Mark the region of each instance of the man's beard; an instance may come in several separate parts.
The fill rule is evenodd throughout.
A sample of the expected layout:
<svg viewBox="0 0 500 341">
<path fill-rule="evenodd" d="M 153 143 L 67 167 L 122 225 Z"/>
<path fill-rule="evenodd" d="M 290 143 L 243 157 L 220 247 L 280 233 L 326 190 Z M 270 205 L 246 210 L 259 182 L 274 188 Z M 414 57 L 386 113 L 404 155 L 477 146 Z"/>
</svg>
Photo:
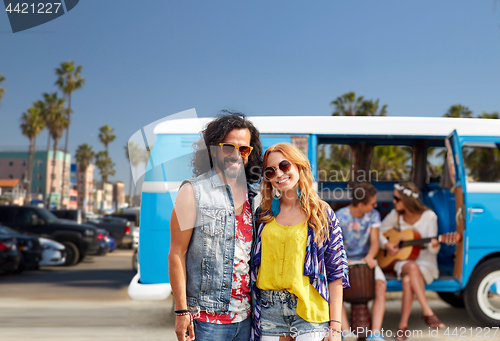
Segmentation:
<svg viewBox="0 0 500 341">
<path fill-rule="evenodd" d="M 221 160 L 220 158 L 215 158 L 217 167 L 225 176 L 226 177 L 232 179 L 237 178 L 238 182 L 245 182 L 246 177 L 245 176 L 245 164 L 244 164 L 242 159 L 236 160 L 230 157 L 225 157 L 225 158 Z M 239 166 L 238 169 L 231 169 L 231 167 L 230 166 L 226 168 L 226 161 L 232 162 L 236 162 L 240 164 L 240 168 Z"/>
</svg>

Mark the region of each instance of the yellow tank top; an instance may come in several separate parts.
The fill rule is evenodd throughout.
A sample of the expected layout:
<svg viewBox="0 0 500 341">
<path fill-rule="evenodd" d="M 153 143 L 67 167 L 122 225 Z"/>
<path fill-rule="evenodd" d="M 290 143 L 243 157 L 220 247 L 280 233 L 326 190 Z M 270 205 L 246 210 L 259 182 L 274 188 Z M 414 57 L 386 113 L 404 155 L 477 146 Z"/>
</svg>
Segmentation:
<svg viewBox="0 0 500 341">
<path fill-rule="evenodd" d="M 329 321 L 329 307 L 328 303 L 309 282 L 309 278 L 303 275 L 304 264 L 308 232 L 307 221 L 291 226 L 284 226 L 279 224 L 274 220 L 264 226 L 261 236 L 261 263 L 257 277 L 257 287 L 262 290 L 286 290 L 296 295 L 298 299 L 297 306 L 297 314 L 305 320 L 312 323 L 320 323 Z"/>
</svg>

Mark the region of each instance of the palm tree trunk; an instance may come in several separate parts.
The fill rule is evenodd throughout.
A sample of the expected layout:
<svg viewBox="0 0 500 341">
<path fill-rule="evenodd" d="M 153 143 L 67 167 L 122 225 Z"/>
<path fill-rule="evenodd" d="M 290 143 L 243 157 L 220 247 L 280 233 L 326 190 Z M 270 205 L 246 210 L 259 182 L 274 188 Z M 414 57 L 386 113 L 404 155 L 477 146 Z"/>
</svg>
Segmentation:
<svg viewBox="0 0 500 341">
<path fill-rule="evenodd" d="M 52 188 L 53 182 L 55 178 L 56 160 L 56 155 L 58 143 L 58 139 L 54 139 L 53 157 L 54 163 L 52 169 L 51 179 L 50 184 L 50 188 L 48 208 L 50 209 L 50 206 L 52 194 L 53 193 Z"/>
<path fill-rule="evenodd" d="M 36 137 L 35 137 L 30 140 L 29 152 L 28 169 L 27 175 L 26 192 L 26 198 L 27 198 L 31 199 L 32 187 L 32 182 L 33 166 L 35 149 Z M 25 200 L 24 205 L 29 205 L 31 200 Z"/>
<path fill-rule="evenodd" d="M 68 118 L 68 126 L 66 129 L 66 133 L 65 144 L 63 160 L 62 183 L 61 188 L 61 194 L 59 206 L 63 209 L 63 196 L 65 192 L 65 182 L 66 162 L 66 155 L 68 151 L 69 130 L 70 125 L 71 105 L 71 95 L 68 95 L 68 114 L 67 112 Z"/>
<path fill-rule="evenodd" d="M 44 206 L 47 210 L 49 206 L 49 205 L 47 202 L 47 196 L 46 198 L 47 193 L 50 193 L 50 189 L 48 187 L 48 183 L 47 178 L 48 174 L 49 160 L 50 142 L 51 136 L 49 132 L 48 134 L 47 154 L 46 160 L 45 179 L 44 191 L 43 196 Z"/>
<path fill-rule="evenodd" d="M 132 169 L 130 166 L 130 175 L 129 192 L 129 207 L 132 207 L 132 188 L 133 178 Z"/>
</svg>

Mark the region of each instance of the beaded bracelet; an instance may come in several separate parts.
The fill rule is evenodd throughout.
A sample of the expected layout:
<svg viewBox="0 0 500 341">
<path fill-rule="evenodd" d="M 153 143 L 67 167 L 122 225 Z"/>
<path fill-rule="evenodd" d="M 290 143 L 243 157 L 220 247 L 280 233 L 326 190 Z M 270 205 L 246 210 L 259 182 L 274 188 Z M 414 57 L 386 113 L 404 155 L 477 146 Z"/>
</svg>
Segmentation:
<svg viewBox="0 0 500 341">
<path fill-rule="evenodd" d="M 189 316 L 190 318 L 190 322 L 193 323 L 193 316 L 189 310 L 187 310 L 183 312 L 179 312 L 175 311 L 176 316 Z"/>
</svg>

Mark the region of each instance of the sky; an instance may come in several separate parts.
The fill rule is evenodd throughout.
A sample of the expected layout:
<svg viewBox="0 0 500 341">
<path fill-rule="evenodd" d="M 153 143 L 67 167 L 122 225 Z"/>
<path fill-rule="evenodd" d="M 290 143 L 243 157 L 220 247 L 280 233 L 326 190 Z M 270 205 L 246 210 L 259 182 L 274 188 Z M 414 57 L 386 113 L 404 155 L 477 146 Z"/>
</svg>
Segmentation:
<svg viewBox="0 0 500 341">
<path fill-rule="evenodd" d="M 115 129 L 116 139 L 109 148 L 117 173 L 110 181 L 122 180 L 128 189 L 130 168 L 125 158 L 124 147 L 131 135 L 144 126 L 159 119 L 194 107 L 199 117 L 215 116 L 222 108 L 238 110 L 250 116 L 273 115 L 331 115 L 334 109 L 330 102 L 348 91 L 388 105 L 388 116 L 442 116 L 451 105 L 460 103 L 470 108 L 474 113 L 500 111 L 500 0 L 470 1 L 342 1 L 176 1 L 82 0 L 72 11 L 50 22 L 23 32 L 12 33 L 6 12 L 0 12 L 0 71 L 7 79 L 2 84 L 6 89 L 0 109 L 0 148 L 28 148 L 29 140 L 20 133 L 19 118 L 45 92 L 57 92 L 55 70 L 62 61 L 72 60 L 83 67 L 82 75 L 86 80 L 84 87 L 73 93 L 69 150 L 73 156 L 78 145 L 88 142 L 96 152 L 105 148 L 98 140 L 98 128 L 107 124 Z M 37 148 L 46 149 L 47 134 L 44 130 L 37 140 Z"/>
</svg>

